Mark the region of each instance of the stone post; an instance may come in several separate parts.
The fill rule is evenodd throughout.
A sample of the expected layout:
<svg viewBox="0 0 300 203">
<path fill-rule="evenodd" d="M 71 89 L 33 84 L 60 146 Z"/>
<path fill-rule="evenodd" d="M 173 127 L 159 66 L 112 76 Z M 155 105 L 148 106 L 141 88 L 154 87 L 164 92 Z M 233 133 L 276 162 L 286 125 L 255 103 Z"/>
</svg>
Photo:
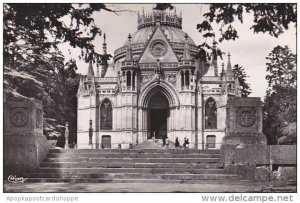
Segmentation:
<svg viewBox="0 0 300 203">
<path fill-rule="evenodd" d="M 249 98 L 231 98 L 227 101 L 226 124 L 226 134 L 222 141 L 221 152 L 222 161 L 226 170 L 230 173 L 235 173 L 242 179 L 254 180 L 256 176 L 260 176 L 259 168 L 256 167 L 260 164 L 268 162 L 268 158 L 266 156 L 268 148 L 266 138 L 262 131 L 262 105 L 260 99 L 260 98 L 247 97 Z"/>
<path fill-rule="evenodd" d="M 92 124 L 92 120 L 90 120 L 89 123 L 89 145 L 93 146 L 92 145 L 92 141 L 93 131 Z"/>
<path fill-rule="evenodd" d="M 3 158 L 4 168 L 4 178 L 11 175 L 22 176 L 25 178 L 28 173 L 36 172 L 40 164 L 46 156 L 50 145 L 47 142 L 47 138 L 43 134 L 43 107 L 41 101 L 34 99 L 6 99 L 4 103 L 4 135 L 3 142 L 4 154 Z"/>
<path fill-rule="evenodd" d="M 65 131 L 65 149 L 69 149 L 69 129 L 68 122 L 66 122 Z"/>
</svg>

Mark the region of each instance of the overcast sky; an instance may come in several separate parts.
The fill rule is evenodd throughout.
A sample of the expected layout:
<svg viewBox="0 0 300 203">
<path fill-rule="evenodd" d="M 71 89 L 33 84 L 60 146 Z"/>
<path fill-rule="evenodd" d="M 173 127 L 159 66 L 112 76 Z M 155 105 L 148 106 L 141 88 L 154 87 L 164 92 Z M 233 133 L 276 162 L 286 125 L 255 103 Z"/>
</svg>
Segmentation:
<svg viewBox="0 0 300 203">
<path fill-rule="evenodd" d="M 264 97 L 267 86 L 267 81 L 265 80 L 266 72 L 266 61 L 265 57 L 270 53 L 275 46 L 279 45 L 283 46 L 288 45 L 291 50 L 296 54 L 296 29 L 294 24 L 290 24 L 288 31 L 276 38 L 266 34 L 253 34 L 253 30 L 250 30 L 253 20 L 252 16 L 249 14 L 244 17 L 244 24 L 236 23 L 233 25 L 238 31 L 239 38 L 234 41 L 225 41 L 218 45 L 222 51 L 231 53 L 231 61 L 232 65 L 238 64 L 244 67 L 249 77 L 247 80 L 252 89 L 251 97 Z M 104 11 L 94 15 L 96 24 L 100 27 L 102 31 L 106 33 L 108 53 L 113 54 L 116 49 L 122 46 L 127 39 L 129 33 L 134 33 L 137 29 L 137 11 L 141 12 L 144 7 L 146 13 L 152 11 L 154 4 L 117 4 L 108 6 L 111 8 L 115 8 L 133 11 L 135 12 L 123 11 L 118 15 Z M 183 31 L 188 33 L 188 34 L 194 41 L 198 45 L 204 42 L 204 40 L 196 28 L 196 25 L 204 19 L 202 15 L 207 9 L 207 5 L 199 4 L 173 4 L 176 8 L 177 13 L 182 12 L 183 22 Z M 86 74 L 88 65 L 76 60 L 81 74 Z M 103 40 L 101 37 L 96 40 L 96 50 L 101 51 Z M 224 63 L 227 64 L 227 57 L 224 57 Z M 219 62 L 219 69 L 220 67 L 222 62 Z M 74 50 L 72 54 L 74 57 Z"/>
</svg>

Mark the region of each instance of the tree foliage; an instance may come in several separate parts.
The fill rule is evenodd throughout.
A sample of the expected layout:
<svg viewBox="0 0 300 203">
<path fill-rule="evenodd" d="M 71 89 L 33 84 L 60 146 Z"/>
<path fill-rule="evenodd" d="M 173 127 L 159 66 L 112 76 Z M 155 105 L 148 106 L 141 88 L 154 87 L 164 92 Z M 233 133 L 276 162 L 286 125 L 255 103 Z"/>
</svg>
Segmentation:
<svg viewBox="0 0 300 203">
<path fill-rule="evenodd" d="M 268 60 L 267 67 L 267 72 L 270 72 L 269 73 L 266 77 L 270 87 L 275 86 L 273 85 L 285 86 L 283 87 L 291 86 L 295 87 L 296 85 L 297 74 L 296 71 L 296 55 L 291 52 L 287 46 L 283 47 L 281 46 L 276 46 L 269 55 L 269 56 L 265 58 Z"/>
<path fill-rule="evenodd" d="M 80 58 L 86 61 L 92 61 L 98 65 L 107 64 L 110 55 L 102 55 L 95 52 L 93 42 L 94 39 L 101 34 L 100 28 L 97 27 L 92 16 L 94 12 L 98 12 L 102 10 L 113 12 L 103 4 L 68 4 L 70 3 L 56 4 L 53 3 L 47 4 L 20 3 L 22 4 L 6 3 L 3 10 L 4 15 L 3 20 L 3 43 L 4 47 L 3 51 L 4 59 L 4 97 L 36 98 L 43 102 L 44 110 L 44 134 L 48 137 L 55 136 L 59 136 L 63 135 L 65 122 L 70 122 L 70 141 L 75 143 L 77 103 L 76 95 L 79 81 L 79 77 L 76 71 L 77 69 L 76 62 L 72 60 L 64 64 L 64 57 L 58 49 L 58 44 L 68 44 L 72 47 L 79 47 L 82 51 Z"/>
<path fill-rule="evenodd" d="M 292 53 L 287 46 L 283 47 L 277 45 L 272 51 L 266 59 L 268 60 L 267 66 L 267 70 L 269 73 L 266 77 L 269 83 L 269 87 L 266 93 L 263 110 L 264 112 L 263 129 L 268 139 L 269 144 L 296 144 L 296 133 L 297 109 L 296 68 L 296 55 Z"/>
<path fill-rule="evenodd" d="M 211 23 L 214 22 L 218 23 L 220 26 L 219 30 L 221 34 L 219 40 L 221 42 L 224 40 L 234 40 L 238 38 L 238 34 L 236 30 L 233 26 L 233 23 L 236 21 L 243 23 L 243 20 L 245 13 L 249 13 L 253 14 L 253 25 L 250 26 L 254 33 L 267 33 L 272 36 L 277 37 L 289 28 L 290 23 L 296 23 L 297 15 L 297 5 L 290 3 L 246 3 L 242 4 L 230 3 L 223 3 L 221 4 L 210 4 L 209 12 L 203 14 L 205 20 L 196 26 L 199 32 L 210 32 L 214 37 L 215 35 L 214 31 L 212 28 Z"/>
<path fill-rule="evenodd" d="M 267 33 L 272 36 L 277 37 L 286 31 L 292 23 L 296 23 L 297 17 L 297 5 L 290 3 L 246 3 L 242 4 L 232 3 L 219 3 L 217 4 L 209 4 L 209 11 L 202 15 L 206 18 L 196 26 L 197 29 L 203 36 L 206 39 L 212 38 L 218 40 L 220 43 L 225 40 L 236 40 L 239 36 L 237 31 L 234 26 L 234 22 L 238 22 L 243 23 L 245 14 L 250 13 L 253 17 L 253 24 L 249 28 L 255 33 Z M 208 49 L 202 46 L 198 47 L 207 52 L 212 52 L 212 49 Z M 219 27 L 214 28 L 211 23 L 217 23 Z M 216 39 L 218 33 L 220 37 Z"/>
<path fill-rule="evenodd" d="M 246 74 L 244 67 L 243 69 L 243 67 L 238 65 L 237 63 L 235 66 L 234 64 L 233 72 L 235 77 L 237 77 L 239 82 L 242 94 L 240 95 L 243 97 L 247 97 L 250 93 L 251 95 L 251 90 L 250 85 L 246 82 L 246 78 L 250 77 Z"/>
<path fill-rule="evenodd" d="M 12 62 L 17 55 L 26 59 L 26 60 L 33 54 L 38 54 L 42 55 L 46 54 L 51 48 L 57 50 L 57 45 L 60 43 L 67 43 L 73 47 L 78 47 L 82 49 L 82 59 L 87 60 L 93 59 L 95 63 L 99 64 L 102 62 L 101 57 L 103 55 L 95 53 L 93 42 L 97 35 L 101 35 L 101 29 L 93 22 L 92 13 L 102 11 L 100 10 L 112 11 L 103 4 L 80 4 L 60 3 L 62 4 L 50 3 L 47 4 L 43 3 L 11 3 L 7 4 L 4 4 L 4 15 L 3 24 L 4 32 L 3 36 L 4 50 L 4 57 L 11 62 Z M 21 46 L 26 46 L 32 50 L 24 52 Z"/>
</svg>

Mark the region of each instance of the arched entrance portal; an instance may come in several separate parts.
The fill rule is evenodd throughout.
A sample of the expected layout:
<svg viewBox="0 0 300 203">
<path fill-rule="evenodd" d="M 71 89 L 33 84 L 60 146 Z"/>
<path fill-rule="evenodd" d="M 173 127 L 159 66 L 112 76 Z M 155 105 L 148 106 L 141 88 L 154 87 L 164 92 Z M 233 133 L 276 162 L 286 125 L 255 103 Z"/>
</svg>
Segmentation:
<svg viewBox="0 0 300 203">
<path fill-rule="evenodd" d="M 151 139 L 153 136 L 157 139 L 162 139 L 167 137 L 168 125 L 168 119 L 170 115 L 169 103 L 167 98 L 166 97 L 162 92 L 158 91 L 154 93 L 150 99 L 149 105 L 148 114 L 149 123 L 147 131 L 148 131 L 148 139 Z"/>
</svg>

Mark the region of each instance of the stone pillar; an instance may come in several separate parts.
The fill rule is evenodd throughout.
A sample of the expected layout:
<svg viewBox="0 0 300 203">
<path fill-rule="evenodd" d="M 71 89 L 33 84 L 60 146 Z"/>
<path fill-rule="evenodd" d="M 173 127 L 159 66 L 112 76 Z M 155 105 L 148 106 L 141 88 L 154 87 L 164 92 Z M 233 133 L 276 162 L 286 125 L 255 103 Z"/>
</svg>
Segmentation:
<svg viewBox="0 0 300 203">
<path fill-rule="evenodd" d="M 259 98 L 254 98 L 249 97 L 247 98 L 232 98 L 228 99 L 227 106 L 227 110 L 226 115 L 227 113 L 226 124 L 226 135 L 223 139 L 223 144 L 237 145 L 258 144 L 266 144 L 266 138 L 262 131 L 262 104 Z"/>
<path fill-rule="evenodd" d="M 135 87 L 135 91 L 137 91 L 137 72 L 135 72 L 135 84 L 134 82 Z"/>
<path fill-rule="evenodd" d="M 130 71 L 131 75 L 131 92 L 133 89 L 133 84 L 134 86 L 133 81 L 133 71 Z"/>
<path fill-rule="evenodd" d="M 259 98 L 240 98 L 236 97 L 228 99 L 227 103 L 226 122 L 226 134 L 222 141 L 221 152 L 222 161 L 226 170 L 230 173 L 236 173 L 240 178 L 254 180 L 258 172 L 259 174 L 259 168 L 257 168 L 258 160 L 262 158 L 267 149 L 267 141 L 265 136 L 262 132 L 262 104 Z M 267 178 L 268 180 L 269 174 Z"/>
<path fill-rule="evenodd" d="M 49 148 L 46 137 L 43 134 L 43 107 L 41 101 L 34 99 L 6 99 L 4 103 L 4 145 L 4 178 L 10 175 L 23 176 L 29 173 L 36 172 L 40 164 L 46 156 Z"/>
</svg>

